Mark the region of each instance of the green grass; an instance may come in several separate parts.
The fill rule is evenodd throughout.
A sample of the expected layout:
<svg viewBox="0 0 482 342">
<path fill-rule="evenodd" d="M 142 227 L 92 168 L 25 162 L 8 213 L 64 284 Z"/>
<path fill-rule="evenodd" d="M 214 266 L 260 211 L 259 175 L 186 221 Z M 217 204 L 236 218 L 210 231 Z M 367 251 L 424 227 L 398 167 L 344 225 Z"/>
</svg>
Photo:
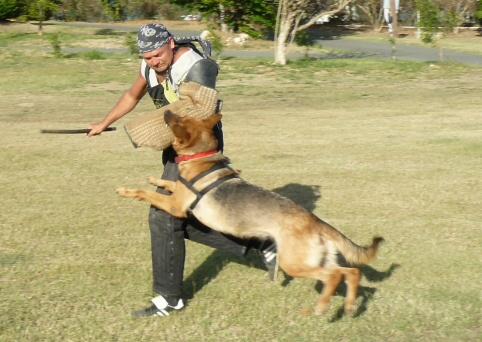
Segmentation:
<svg viewBox="0 0 482 342">
<path fill-rule="evenodd" d="M 88 139 L 81 135 L 40 135 L 40 128 L 82 128 L 104 116 L 135 78 L 140 61 L 126 54 L 105 55 L 106 59 L 87 60 L 81 55 L 58 59 L 39 49 L 33 57 L 20 48 L 0 54 L 0 124 L 3 130 L 0 139 L 0 187 L 2 191 L 0 262 L 0 341 L 317 341 L 479 341 L 481 336 L 481 213 L 482 123 L 480 95 L 482 69 L 454 64 L 437 64 L 351 59 L 329 59 L 317 61 L 292 61 L 285 67 L 274 66 L 270 59 L 223 59 L 218 87 L 224 102 L 224 121 L 227 154 L 246 180 L 294 199 L 360 244 L 366 244 L 375 233 L 386 238 L 377 260 L 361 268 L 363 275 L 358 301 L 359 311 L 352 317 L 343 315 L 344 286 L 340 286 L 325 317 L 303 316 L 298 310 L 314 305 L 321 286 L 314 280 L 283 279 L 271 284 L 255 255 L 240 259 L 188 241 L 184 292 L 188 300 L 186 310 L 166 318 L 133 320 L 128 312 L 148 305 L 151 297 L 150 246 L 146 204 L 118 197 L 113 190 L 118 186 L 151 188 L 145 177 L 162 173 L 160 153 L 147 149 L 133 149 L 121 126 L 130 119 L 154 109 L 150 100 L 145 98 L 131 115 L 115 123 L 119 130 Z"/>
</svg>

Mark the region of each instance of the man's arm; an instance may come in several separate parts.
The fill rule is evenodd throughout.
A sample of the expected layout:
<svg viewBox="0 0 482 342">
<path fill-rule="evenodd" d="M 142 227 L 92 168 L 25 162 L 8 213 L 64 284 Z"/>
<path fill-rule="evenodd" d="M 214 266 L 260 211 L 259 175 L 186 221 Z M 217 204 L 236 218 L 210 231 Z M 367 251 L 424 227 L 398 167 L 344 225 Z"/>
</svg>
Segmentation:
<svg viewBox="0 0 482 342">
<path fill-rule="evenodd" d="M 133 110 L 138 103 L 147 92 L 147 84 L 145 79 L 139 74 L 136 80 L 132 85 L 120 98 L 116 104 L 101 122 L 94 123 L 91 124 L 87 127 L 92 130 L 88 133 L 88 137 L 100 134 L 103 130 L 116 121 L 128 113 Z"/>
</svg>

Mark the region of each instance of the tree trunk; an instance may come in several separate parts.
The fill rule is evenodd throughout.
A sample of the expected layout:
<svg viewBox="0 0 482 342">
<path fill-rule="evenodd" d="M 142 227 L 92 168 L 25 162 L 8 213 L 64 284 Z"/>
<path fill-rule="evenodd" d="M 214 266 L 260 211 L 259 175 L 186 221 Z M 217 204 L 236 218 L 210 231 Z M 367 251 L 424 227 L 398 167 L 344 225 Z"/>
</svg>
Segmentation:
<svg viewBox="0 0 482 342">
<path fill-rule="evenodd" d="M 43 29 L 42 25 L 43 21 L 43 11 L 42 2 L 39 2 L 39 18 L 38 31 L 38 35 L 42 35 L 43 33 Z"/>
<path fill-rule="evenodd" d="M 277 39 L 277 44 L 275 54 L 275 63 L 277 64 L 286 65 L 286 42 L 287 38 L 285 34 L 282 32 L 280 32 Z"/>
<path fill-rule="evenodd" d="M 222 4 L 219 4 L 219 8 L 220 22 L 220 28 L 222 32 L 228 32 L 227 25 L 224 21 L 225 12 L 224 7 Z"/>
<path fill-rule="evenodd" d="M 292 31 L 293 15 L 289 15 L 284 17 L 281 17 L 279 31 L 277 39 L 277 45 L 275 53 L 275 63 L 277 64 L 286 65 L 286 57 L 287 53 L 289 36 Z"/>
</svg>

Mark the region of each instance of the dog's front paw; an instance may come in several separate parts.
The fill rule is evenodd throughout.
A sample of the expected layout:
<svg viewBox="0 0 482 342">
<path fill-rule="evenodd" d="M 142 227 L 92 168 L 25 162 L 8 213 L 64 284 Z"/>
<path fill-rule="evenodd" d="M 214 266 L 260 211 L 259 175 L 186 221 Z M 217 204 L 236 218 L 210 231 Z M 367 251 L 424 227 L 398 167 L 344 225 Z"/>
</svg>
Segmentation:
<svg viewBox="0 0 482 342">
<path fill-rule="evenodd" d="M 135 197 L 135 191 L 133 190 L 122 187 L 119 187 L 115 189 L 116 193 L 120 195 L 120 196 L 127 197 Z"/>
<path fill-rule="evenodd" d="M 158 184 L 161 179 L 157 177 L 151 176 L 150 175 L 147 179 L 150 184 L 154 185 L 159 186 Z"/>
</svg>

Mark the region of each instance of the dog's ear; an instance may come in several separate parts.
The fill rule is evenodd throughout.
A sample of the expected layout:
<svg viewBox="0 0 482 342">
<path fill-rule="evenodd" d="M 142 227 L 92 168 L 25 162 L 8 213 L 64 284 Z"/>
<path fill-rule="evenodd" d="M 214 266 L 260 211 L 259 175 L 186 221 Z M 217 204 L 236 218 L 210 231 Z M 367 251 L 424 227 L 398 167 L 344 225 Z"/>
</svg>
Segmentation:
<svg viewBox="0 0 482 342">
<path fill-rule="evenodd" d="M 191 135 L 190 134 L 185 128 L 185 127 L 178 124 L 174 124 L 171 128 L 175 137 L 177 138 L 179 144 L 182 144 L 185 140 L 189 140 Z"/>
<path fill-rule="evenodd" d="M 171 123 L 175 120 L 179 119 L 178 115 L 175 114 L 170 110 L 169 109 L 164 111 L 164 120 L 167 125 L 170 125 L 170 121 Z"/>
<path fill-rule="evenodd" d="M 222 114 L 214 114 L 203 120 L 206 124 L 206 128 L 207 127 L 211 129 L 221 120 L 222 116 Z"/>
</svg>

